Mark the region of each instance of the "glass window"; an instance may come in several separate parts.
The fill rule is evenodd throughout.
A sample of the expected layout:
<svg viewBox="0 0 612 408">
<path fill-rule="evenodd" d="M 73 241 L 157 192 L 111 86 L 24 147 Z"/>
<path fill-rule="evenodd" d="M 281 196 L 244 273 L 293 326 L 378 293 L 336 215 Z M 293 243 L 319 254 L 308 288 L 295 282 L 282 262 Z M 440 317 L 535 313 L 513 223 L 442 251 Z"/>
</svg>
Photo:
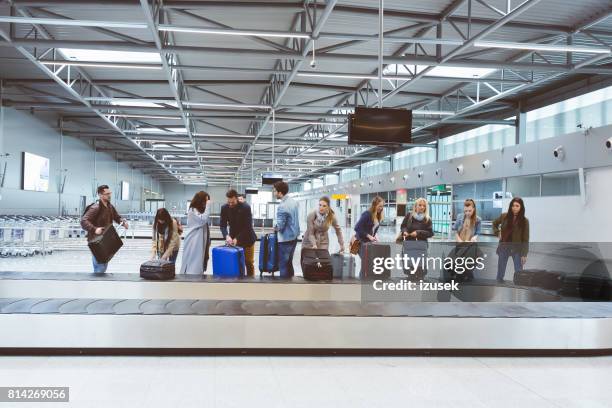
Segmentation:
<svg viewBox="0 0 612 408">
<path fill-rule="evenodd" d="M 321 179 L 313 179 L 312 182 L 312 188 L 314 189 L 319 188 L 323 186 L 323 180 Z"/>
<path fill-rule="evenodd" d="M 475 183 L 475 192 L 474 199 L 493 199 L 493 193 L 495 192 L 502 191 L 502 180 L 501 179 L 497 180 L 493 180 Z"/>
<path fill-rule="evenodd" d="M 487 151 L 501 148 L 505 146 L 513 145 L 515 141 L 515 129 L 513 126 L 501 125 L 486 125 L 474 129 L 451 136 L 445 138 L 440 140 L 440 160 L 446 160 Z M 509 120 L 514 118 L 505 118 Z"/>
<path fill-rule="evenodd" d="M 513 177 L 507 179 L 507 186 L 506 191 L 511 193 L 513 197 L 535 197 L 540 196 L 540 181 L 541 177 L 538 175 L 534 176 Z"/>
<path fill-rule="evenodd" d="M 345 169 L 341 170 L 340 175 L 340 182 L 347 182 L 359 179 L 360 177 L 360 172 L 359 168 L 356 168 L 352 169 Z"/>
<path fill-rule="evenodd" d="M 335 174 L 328 174 L 324 176 L 324 184 L 327 186 L 337 184 L 339 183 L 339 175 Z"/>
<path fill-rule="evenodd" d="M 577 131 L 591 127 L 601 127 L 612 123 L 612 86 L 611 86 L 534 110 L 526 113 L 526 142 L 539 140 Z"/>
<path fill-rule="evenodd" d="M 580 195 L 579 174 L 576 170 L 571 172 L 556 173 L 544 174 L 542 177 L 542 196 L 557 196 Z"/>
<path fill-rule="evenodd" d="M 378 175 L 390 172 L 390 162 L 387 160 L 374 160 L 369 162 L 363 163 L 361 166 L 361 176 L 366 177 Z"/>
<path fill-rule="evenodd" d="M 475 187 L 474 183 L 468 183 L 464 184 L 457 184 L 453 185 L 452 189 L 453 195 L 453 200 L 458 200 L 462 202 L 468 198 L 475 198 Z"/>
</svg>

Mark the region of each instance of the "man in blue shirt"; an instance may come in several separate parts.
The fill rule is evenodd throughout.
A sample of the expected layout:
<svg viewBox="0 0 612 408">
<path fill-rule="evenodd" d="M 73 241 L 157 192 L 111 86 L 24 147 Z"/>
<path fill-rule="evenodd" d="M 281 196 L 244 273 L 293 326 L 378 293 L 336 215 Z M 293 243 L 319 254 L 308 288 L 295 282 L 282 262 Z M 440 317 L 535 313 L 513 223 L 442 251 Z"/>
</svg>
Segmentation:
<svg viewBox="0 0 612 408">
<path fill-rule="evenodd" d="M 297 202 L 287 195 L 289 189 L 287 182 L 279 181 L 273 184 L 274 189 L 273 193 L 276 198 L 281 200 L 277 210 L 277 217 L 275 229 L 278 236 L 278 253 L 280 276 L 288 278 L 294 276 L 293 262 L 293 258 L 300 229 L 299 225 L 298 206 Z"/>
</svg>

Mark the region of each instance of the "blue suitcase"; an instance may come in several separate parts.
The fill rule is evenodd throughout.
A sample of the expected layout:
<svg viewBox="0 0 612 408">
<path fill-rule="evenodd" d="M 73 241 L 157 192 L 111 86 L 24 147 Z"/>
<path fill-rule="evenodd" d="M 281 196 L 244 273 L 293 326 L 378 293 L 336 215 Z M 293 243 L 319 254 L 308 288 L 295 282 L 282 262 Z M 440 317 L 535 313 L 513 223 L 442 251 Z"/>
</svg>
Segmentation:
<svg viewBox="0 0 612 408">
<path fill-rule="evenodd" d="M 213 276 L 221 278 L 239 278 L 245 276 L 245 260 L 244 249 L 240 247 L 225 245 L 227 246 L 213 247 L 212 252 Z"/>
<path fill-rule="evenodd" d="M 260 276 L 264 272 L 273 273 L 279 270 L 278 259 L 278 248 L 277 233 L 270 233 L 262 236 L 260 241 L 259 264 Z"/>
</svg>

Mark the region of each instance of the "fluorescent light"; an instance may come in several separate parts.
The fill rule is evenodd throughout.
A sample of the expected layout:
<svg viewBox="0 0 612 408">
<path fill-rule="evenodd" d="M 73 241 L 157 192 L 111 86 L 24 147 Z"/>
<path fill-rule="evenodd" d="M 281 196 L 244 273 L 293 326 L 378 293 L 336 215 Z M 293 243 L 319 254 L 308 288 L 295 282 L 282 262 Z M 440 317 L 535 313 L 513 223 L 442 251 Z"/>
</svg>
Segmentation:
<svg viewBox="0 0 612 408">
<path fill-rule="evenodd" d="M 46 65 L 61 65 L 76 66 L 87 67 L 110 68 L 133 69 L 139 69 L 162 70 L 162 65 L 142 64 L 133 64 L 111 63 L 94 62 L 84 61 L 66 61 L 40 61 L 41 64 Z"/>
<path fill-rule="evenodd" d="M 345 124 L 346 123 L 328 122 L 306 121 L 299 121 L 279 120 L 275 120 L 276 125 L 277 124 L 282 124 L 303 125 L 333 125 L 340 126 Z M 268 125 L 272 124 L 272 121 L 268 121 Z"/>
<path fill-rule="evenodd" d="M 489 68 L 461 67 L 445 66 L 437 66 L 425 74 L 425 76 L 455 78 L 478 78 L 485 77 L 498 70 L 497 69 Z M 416 65 L 416 72 L 412 72 L 402 65 L 391 64 L 384 69 L 383 74 L 395 74 L 397 68 L 397 74 L 405 74 L 410 75 L 417 74 L 430 67 L 426 65 Z M 414 69 L 414 66 L 409 66 L 410 68 Z"/>
<path fill-rule="evenodd" d="M 378 79 L 378 76 L 374 75 L 349 74 L 333 73 L 324 73 L 304 72 L 302 73 L 298 73 L 297 76 L 302 77 L 328 78 L 332 78 L 355 79 L 367 79 L 374 80 Z"/>
<path fill-rule="evenodd" d="M 222 134 L 200 133 L 193 133 L 191 134 L 195 137 L 209 137 L 216 138 L 214 137 L 223 138 L 240 138 L 251 139 L 255 137 L 256 136 L 251 135 L 239 134 L 233 135 L 235 134 Z"/>
<path fill-rule="evenodd" d="M 66 59 L 74 61 L 100 62 L 123 63 L 161 63 L 161 58 L 159 53 L 153 52 L 140 52 L 124 51 L 104 50 L 80 49 L 60 48 L 59 51 L 64 55 Z"/>
<path fill-rule="evenodd" d="M 309 34 L 291 32 L 275 31 L 255 31 L 231 29 L 218 29 L 194 27 L 180 27 L 168 25 L 159 25 L 157 30 L 163 31 L 193 33 L 204 34 L 223 35 L 246 36 L 268 37 L 279 38 L 294 38 L 311 39 Z"/>
<path fill-rule="evenodd" d="M 175 133 L 187 133 L 187 129 L 184 127 L 170 127 L 164 128 L 168 130 L 159 129 L 161 128 L 149 127 L 140 127 L 136 129 L 137 133 L 158 133 L 167 134 L 168 132 Z"/>
<path fill-rule="evenodd" d="M 412 111 L 414 115 L 433 115 L 448 116 L 452 116 L 456 114 L 456 112 L 450 111 L 446 111 L 426 110 L 414 110 Z"/>
<path fill-rule="evenodd" d="M 271 109 L 270 105 L 259 105 L 237 104 L 211 103 L 203 102 L 196 102 L 182 101 L 183 105 L 191 106 L 208 107 L 232 108 L 241 109 Z"/>
<path fill-rule="evenodd" d="M 135 98 L 123 98 L 101 97 L 86 97 L 85 100 L 92 102 L 106 102 L 114 106 L 144 107 L 162 107 L 161 104 L 177 107 L 177 104 L 175 100 L 157 99 Z"/>
<path fill-rule="evenodd" d="M 149 119 L 157 119 L 178 120 L 182 120 L 182 117 L 166 116 L 145 115 L 129 114 L 119 114 L 107 113 L 103 113 L 105 116 L 112 117 L 136 118 Z"/>
<path fill-rule="evenodd" d="M 473 44 L 475 47 L 496 48 L 527 50 L 563 52 L 578 52 L 600 54 L 605 54 L 612 53 L 612 48 L 599 47 L 583 46 L 566 45 L 544 44 L 503 42 L 477 41 Z"/>
</svg>

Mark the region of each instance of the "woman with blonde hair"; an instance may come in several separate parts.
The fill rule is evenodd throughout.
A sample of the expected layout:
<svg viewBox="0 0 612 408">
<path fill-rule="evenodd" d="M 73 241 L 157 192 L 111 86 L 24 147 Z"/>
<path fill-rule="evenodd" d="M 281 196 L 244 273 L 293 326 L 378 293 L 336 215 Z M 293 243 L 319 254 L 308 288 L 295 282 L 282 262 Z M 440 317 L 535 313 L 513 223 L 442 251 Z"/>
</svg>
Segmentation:
<svg viewBox="0 0 612 408">
<path fill-rule="evenodd" d="M 329 240 L 328 231 L 331 225 L 334 228 L 340 248 L 340 252 L 344 252 L 344 241 L 342 232 L 334 212 L 330 206 L 330 199 L 324 196 L 319 199 L 318 210 L 315 210 L 307 216 L 307 228 L 303 238 L 302 249 L 329 249 Z"/>
<path fill-rule="evenodd" d="M 426 199 L 421 197 L 415 201 L 412 212 L 407 216 L 404 219 L 401 225 L 401 237 L 405 240 L 415 240 L 424 241 L 433 236 L 432 220 L 429 215 L 428 207 L 428 203 Z"/>
<path fill-rule="evenodd" d="M 475 202 L 473 199 L 465 199 L 464 204 L 463 213 L 458 215 L 453 228 L 456 233 L 455 236 L 457 242 L 476 242 L 481 231 L 481 218 L 477 216 L 477 212 Z"/>
</svg>

